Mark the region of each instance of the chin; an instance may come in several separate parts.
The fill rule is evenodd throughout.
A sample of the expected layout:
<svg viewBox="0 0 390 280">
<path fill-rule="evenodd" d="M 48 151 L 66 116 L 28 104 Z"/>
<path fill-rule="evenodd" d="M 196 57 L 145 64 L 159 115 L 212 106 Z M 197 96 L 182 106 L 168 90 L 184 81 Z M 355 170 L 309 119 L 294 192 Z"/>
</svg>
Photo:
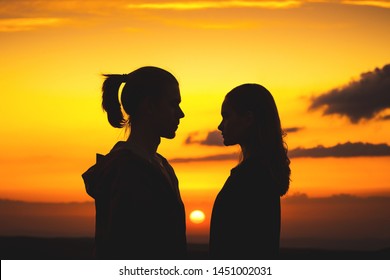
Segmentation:
<svg viewBox="0 0 390 280">
<path fill-rule="evenodd" d="M 167 139 L 171 139 L 175 138 L 176 134 L 174 131 L 173 133 L 167 134 L 162 136 L 162 137 Z"/>
<path fill-rule="evenodd" d="M 232 143 L 228 141 L 224 140 L 223 143 L 225 146 L 231 146 L 236 144 L 234 143 Z"/>
</svg>

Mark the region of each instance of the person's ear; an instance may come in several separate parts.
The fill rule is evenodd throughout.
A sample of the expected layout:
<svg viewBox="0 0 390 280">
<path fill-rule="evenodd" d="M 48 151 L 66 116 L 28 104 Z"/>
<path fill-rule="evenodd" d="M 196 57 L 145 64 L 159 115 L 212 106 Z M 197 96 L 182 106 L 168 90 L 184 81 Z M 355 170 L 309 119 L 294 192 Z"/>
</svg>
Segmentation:
<svg viewBox="0 0 390 280">
<path fill-rule="evenodd" d="M 245 112 L 243 116 L 244 118 L 245 123 L 247 127 L 252 127 L 254 125 L 255 121 L 255 116 L 253 112 L 252 111 L 249 111 Z"/>
<path fill-rule="evenodd" d="M 156 105 L 153 99 L 149 97 L 145 97 L 142 101 L 141 106 L 140 104 L 140 109 L 147 114 L 151 114 L 155 111 Z"/>
</svg>

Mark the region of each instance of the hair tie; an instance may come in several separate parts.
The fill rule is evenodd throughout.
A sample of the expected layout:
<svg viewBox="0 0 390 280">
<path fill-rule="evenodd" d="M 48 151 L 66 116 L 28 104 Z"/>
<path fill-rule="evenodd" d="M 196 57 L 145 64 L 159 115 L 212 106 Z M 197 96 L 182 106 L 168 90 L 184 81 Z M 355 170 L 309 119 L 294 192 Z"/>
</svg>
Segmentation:
<svg viewBox="0 0 390 280">
<path fill-rule="evenodd" d="M 129 75 L 129 74 L 122 74 L 121 76 L 122 78 L 122 82 L 124 83 L 125 81 L 126 83 Z"/>
</svg>

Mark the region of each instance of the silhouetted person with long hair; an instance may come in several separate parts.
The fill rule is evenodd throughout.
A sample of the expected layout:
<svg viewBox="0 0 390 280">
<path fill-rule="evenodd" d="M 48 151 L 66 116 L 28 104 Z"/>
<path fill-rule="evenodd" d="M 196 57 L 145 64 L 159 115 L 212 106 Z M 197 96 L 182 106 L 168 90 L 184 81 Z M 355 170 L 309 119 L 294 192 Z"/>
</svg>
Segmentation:
<svg viewBox="0 0 390 280">
<path fill-rule="evenodd" d="M 178 188 L 178 181 L 173 169 L 164 157 L 157 153 L 161 137 L 170 139 L 174 138 L 180 119 L 185 116 L 179 105 L 181 100 L 178 82 L 172 74 L 162 69 L 155 67 L 142 67 L 128 74 L 122 75 L 111 74 L 106 76 L 102 89 L 102 107 L 107 113 L 109 123 L 114 127 L 119 128 L 125 127 L 131 131 L 127 141 L 119 141 L 106 156 L 98 155 L 97 163 L 88 170 L 83 176 L 88 194 L 95 199 L 96 212 L 95 253 L 97 258 L 104 259 L 181 259 L 186 257 L 186 245 L 185 212 Z M 124 84 L 119 102 L 118 90 Z"/>
<path fill-rule="evenodd" d="M 222 121 L 218 127 L 224 137 L 224 145 L 228 146 L 237 144 L 241 146 L 242 154 L 241 162 L 234 168 L 217 197 L 213 207 L 210 231 L 210 256 L 214 259 L 274 259 L 278 257 L 281 219 L 280 198 L 288 191 L 290 179 L 290 161 L 287 155 L 287 150 L 276 105 L 272 96 L 268 90 L 259 84 L 244 84 L 235 88 L 227 94 L 222 105 Z"/>
</svg>

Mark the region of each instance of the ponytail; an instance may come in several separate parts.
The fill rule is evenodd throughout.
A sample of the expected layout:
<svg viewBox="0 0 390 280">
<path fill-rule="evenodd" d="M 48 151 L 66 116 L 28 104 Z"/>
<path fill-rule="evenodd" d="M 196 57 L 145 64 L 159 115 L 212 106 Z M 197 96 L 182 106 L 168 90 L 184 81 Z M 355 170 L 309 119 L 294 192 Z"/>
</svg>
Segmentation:
<svg viewBox="0 0 390 280">
<path fill-rule="evenodd" d="M 108 121 L 113 127 L 120 128 L 124 127 L 127 122 L 124 117 L 122 111 L 121 106 L 118 95 L 119 89 L 122 83 L 126 81 L 127 75 L 109 74 L 103 74 L 106 78 L 103 84 L 102 89 L 102 106 L 103 110 L 107 112 Z"/>
</svg>

